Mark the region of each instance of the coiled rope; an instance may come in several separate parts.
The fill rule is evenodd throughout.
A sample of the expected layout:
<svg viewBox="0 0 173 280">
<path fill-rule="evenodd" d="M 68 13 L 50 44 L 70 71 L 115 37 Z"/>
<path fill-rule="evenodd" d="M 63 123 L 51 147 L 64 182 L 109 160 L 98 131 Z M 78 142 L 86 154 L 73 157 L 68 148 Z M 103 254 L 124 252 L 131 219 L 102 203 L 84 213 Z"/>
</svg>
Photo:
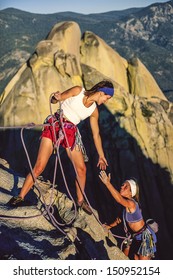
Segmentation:
<svg viewBox="0 0 173 280">
<path fill-rule="evenodd" d="M 67 137 L 64 127 L 63 119 L 62 115 L 63 113 L 61 109 L 61 104 L 59 101 L 60 107 L 60 122 L 61 128 L 58 139 L 57 138 L 55 128 L 55 123 L 57 123 L 53 121 L 53 116 L 51 103 L 51 99 L 54 93 L 50 95 L 49 103 L 50 109 L 50 114 L 52 117 L 52 123 L 40 124 L 35 125 L 34 123 L 30 123 L 26 125 L 16 126 L 12 126 L 0 127 L 1 130 L 10 129 L 21 129 L 21 139 L 22 143 L 28 162 L 30 168 L 34 183 L 34 185 L 39 193 L 40 197 L 42 198 L 45 209 L 42 213 L 37 215 L 25 217 L 18 217 L 14 216 L 0 215 L 0 219 L 28 219 L 35 218 L 41 216 L 48 217 L 50 221 L 53 225 L 56 228 L 62 233 L 67 236 L 67 233 L 60 227 L 71 224 L 76 218 L 77 212 L 77 207 L 72 195 L 68 187 L 61 160 L 59 151 L 60 145 L 61 140 L 65 137 L 66 142 L 68 148 L 71 154 L 71 151 Z M 53 178 L 52 189 L 50 196 L 50 201 L 48 205 L 47 205 L 43 196 L 37 179 L 34 174 L 30 159 L 24 140 L 23 133 L 24 129 L 31 129 L 37 127 L 44 127 L 47 126 L 52 126 L 55 139 L 56 139 L 55 143 L 56 155 L 55 161 Z M 63 223 L 59 223 L 56 219 L 54 215 L 54 209 L 52 205 L 53 203 L 52 199 L 53 195 L 53 192 L 55 188 L 56 173 L 57 169 L 57 162 L 59 161 L 61 171 L 66 188 L 67 191 L 73 203 L 74 207 L 74 217 L 68 222 Z M 76 180 L 80 190 L 82 193 L 91 210 L 93 215 L 99 224 L 103 227 L 103 225 L 99 219 L 94 212 L 92 207 L 85 193 L 82 189 L 79 182 L 78 178 L 78 174 L 73 160 L 71 155 L 71 160 L 76 176 Z M 114 237 L 124 239 L 123 244 L 127 237 L 120 236 L 118 235 L 112 234 Z"/>
</svg>

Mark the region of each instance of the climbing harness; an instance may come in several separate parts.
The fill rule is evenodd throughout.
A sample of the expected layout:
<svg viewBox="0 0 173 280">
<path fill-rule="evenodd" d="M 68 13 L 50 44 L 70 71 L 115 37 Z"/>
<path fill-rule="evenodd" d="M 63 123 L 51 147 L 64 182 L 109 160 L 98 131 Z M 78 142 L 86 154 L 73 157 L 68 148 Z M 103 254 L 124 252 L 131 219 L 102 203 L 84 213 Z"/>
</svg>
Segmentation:
<svg viewBox="0 0 173 280">
<path fill-rule="evenodd" d="M 131 245 L 133 240 L 133 239 L 137 241 L 141 241 L 141 244 L 138 250 L 137 251 L 138 254 L 144 256 L 149 256 L 154 257 L 154 252 L 156 251 L 155 244 L 156 240 L 157 242 L 157 238 L 152 236 L 154 235 L 152 234 L 156 235 L 155 234 L 158 230 L 158 224 L 152 219 L 148 219 L 145 223 L 144 225 L 138 232 L 130 233 L 127 227 L 126 221 L 125 218 L 125 209 L 123 212 L 123 218 L 124 230 L 126 234 L 126 238 L 124 240 L 121 245 L 121 250 L 123 250 L 123 245 L 125 245 L 127 247 Z M 150 226 L 153 225 L 154 224 L 153 228 Z"/>
<path fill-rule="evenodd" d="M 61 141 L 65 138 L 69 151 L 71 151 L 65 130 L 65 125 L 63 121 L 63 113 L 61 109 L 61 105 L 60 103 L 59 116 L 59 120 L 53 115 L 52 111 L 51 102 L 49 102 L 50 108 L 50 113 L 51 123 L 47 123 L 41 124 L 36 125 L 33 123 L 26 125 L 11 127 L 0 127 L 0 129 L 22 129 L 20 134 L 22 143 L 27 159 L 31 172 L 33 178 L 34 186 L 37 190 L 39 194 L 39 198 L 44 206 L 44 209 L 41 214 L 26 217 L 21 217 L 4 215 L 0 215 L 0 219 L 29 219 L 36 218 L 40 216 L 43 216 L 50 221 L 55 228 L 56 228 L 72 242 L 75 246 L 77 251 L 78 251 L 74 241 L 70 237 L 61 227 L 67 225 L 71 224 L 76 218 L 77 212 L 77 207 L 75 202 L 69 190 L 65 176 L 60 156 L 59 150 Z M 55 140 L 55 147 L 56 153 L 54 170 L 52 187 L 50 196 L 50 200 L 48 206 L 42 193 L 37 179 L 34 174 L 29 155 L 25 144 L 24 139 L 23 132 L 24 134 L 24 129 L 31 129 L 37 127 L 44 127 L 47 126 L 52 126 Z M 64 182 L 68 193 L 73 203 L 74 207 L 74 216 L 69 222 L 63 223 L 59 223 L 56 219 L 54 215 L 53 200 L 53 193 L 55 186 L 56 175 L 57 167 L 57 163 L 59 160 L 59 163 Z M 80 189 L 94 216 L 98 223 L 103 226 L 99 219 L 95 214 L 91 206 L 85 193 L 82 189 L 79 182 L 78 177 L 77 171 L 74 163 L 71 156 L 71 160 L 76 174 L 76 180 Z M 81 150 L 84 156 L 85 160 L 88 160 L 84 146 L 82 142 L 81 136 L 79 130 L 77 129 L 76 137 L 76 141 L 75 143 L 77 147 Z M 59 121 L 60 127 L 59 135 L 57 140 L 57 138 L 55 129 L 55 125 L 57 121 Z M 81 240 L 76 235 L 76 241 L 78 245 L 82 246 Z M 53 94 L 49 97 L 51 98 Z"/>
<path fill-rule="evenodd" d="M 128 230 L 127 225 L 125 219 L 125 214 L 123 210 L 123 222 L 125 234 L 127 236 L 121 238 L 124 239 L 121 244 L 120 248 L 121 248 L 122 251 L 123 249 L 123 245 L 125 245 L 127 247 L 131 245 L 132 241 L 132 236 L 130 232 Z"/>
<path fill-rule="evenodd" d="M 76 140 L 75 142 L 76 146 L 76 150 L 78 146 L 79 151 L 83 151 L 82 152 L 84 159 L 85 162 L 88 162 L 89 159 L 88 158 L 85 148 L 83 144 L 81 135 L 79 130 L 77 127 Z"/>
</svg>

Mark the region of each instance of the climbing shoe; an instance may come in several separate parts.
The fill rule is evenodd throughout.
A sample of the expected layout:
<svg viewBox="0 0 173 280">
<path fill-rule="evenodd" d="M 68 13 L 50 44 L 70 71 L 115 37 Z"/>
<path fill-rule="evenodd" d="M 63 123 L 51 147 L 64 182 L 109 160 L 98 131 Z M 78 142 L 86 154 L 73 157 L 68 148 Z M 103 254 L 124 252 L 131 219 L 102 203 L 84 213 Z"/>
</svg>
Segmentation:
<svg viewBox="0 0 173 280">
<path fill-rule="evenodd" d="M 84 201 L 80 204 L 77 205 L 84 210 L 87 214 L 92 215 L 92 213 L 93 213 L 91 209 L 85 200 L 82 200 Z"/>
<path fill-rule="evenodd" d="M 15 207 L 22 206 L 23 206 L 24 202 L 24 199 L 20 198 L 22 197 L 16 196 L 14 197 L 12 197 L 8 203 L 8 205 Z"/>
</svg>

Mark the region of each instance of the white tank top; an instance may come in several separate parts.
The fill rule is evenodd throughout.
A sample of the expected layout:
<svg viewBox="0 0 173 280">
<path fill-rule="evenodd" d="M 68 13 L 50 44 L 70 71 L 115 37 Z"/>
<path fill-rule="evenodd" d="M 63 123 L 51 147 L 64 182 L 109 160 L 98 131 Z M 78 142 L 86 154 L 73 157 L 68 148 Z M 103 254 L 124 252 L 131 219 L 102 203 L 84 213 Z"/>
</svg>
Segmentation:
<svg viewBox="0 0 173 280">
<path fill-rule="evenodd" d="M 67 99 L 62 102 L 61 107 L 63 111 L 64 116 L 70 121 L 76 125 L 88 117 L 92 114 L 96 107 L 96 103 L 95 102 L 88 108 L 84 106 L 83 101 L 83 100 L 85 89 L 83 88 L 81 92 L 76 96 L 71 97 Z"/>
</svg>

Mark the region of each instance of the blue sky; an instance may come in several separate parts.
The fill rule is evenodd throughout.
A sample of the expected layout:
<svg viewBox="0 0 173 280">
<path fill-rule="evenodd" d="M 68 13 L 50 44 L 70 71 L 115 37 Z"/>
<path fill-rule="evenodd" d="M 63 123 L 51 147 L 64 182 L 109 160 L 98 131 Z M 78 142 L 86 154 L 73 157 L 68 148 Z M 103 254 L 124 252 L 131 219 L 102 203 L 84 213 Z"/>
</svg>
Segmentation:
<svg viewBox="0 0 173 280">
<path fill-rule="evenodd" d="M 145 7 L 151 4 L 158 2 L 166 2 L 169 0 L 113 0 L 0 0 L 0 10 L 10 7 L 16 8 L 22 10 L 34 13 L 42 13 L 46 14 L 59 12 L 66 11 L 70 11 L 82 13 L 84 14 L 106 12 L 116 10 L 121 10 L 133 7 Z"/>
</svg>

